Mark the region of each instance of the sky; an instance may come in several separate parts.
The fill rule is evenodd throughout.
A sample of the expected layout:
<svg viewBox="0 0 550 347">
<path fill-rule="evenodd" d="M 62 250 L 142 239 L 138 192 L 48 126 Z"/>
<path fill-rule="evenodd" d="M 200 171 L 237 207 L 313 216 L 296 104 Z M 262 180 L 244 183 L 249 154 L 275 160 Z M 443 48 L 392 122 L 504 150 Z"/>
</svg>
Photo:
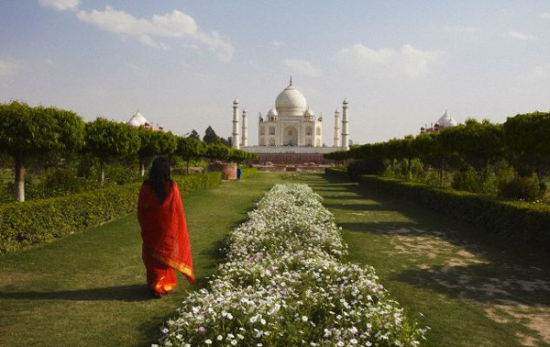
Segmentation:
<svg viewBox="0 0 550 347">
<path fill-rule="evenodd" d="M 257 122 L 260 111 L 264 116 L 292 77 L 294 86 L 304 94 L 311 109 L 324 120 L 324 142 L 331 147 L 335 112 L 346 97 L 349 101 L 350 137 L 353 143 L 370 143 L 418 133 L 420 127 L 434 123 L 446 110 L 460 123 L 469 118 L 486 119 L 499 123 L 516 114 L 537 111 L 550 111 L 550 1 L 415 1 L 291 1 L 241 0 L 235 1 L 135 0 L 0 0 L 0 103 L 20 100 L 33 105 L 53 106 L 74 111 L 89 122 L 99 116 L 125 122 L 138 110 L 149 120 L 181 136 L 195 129 L 202 135 L 209 124 L 222 137 L 231 136 L 233 99 L 237 97 L 249 116 L 249 144 L 257 144 Z"/>
</svg>

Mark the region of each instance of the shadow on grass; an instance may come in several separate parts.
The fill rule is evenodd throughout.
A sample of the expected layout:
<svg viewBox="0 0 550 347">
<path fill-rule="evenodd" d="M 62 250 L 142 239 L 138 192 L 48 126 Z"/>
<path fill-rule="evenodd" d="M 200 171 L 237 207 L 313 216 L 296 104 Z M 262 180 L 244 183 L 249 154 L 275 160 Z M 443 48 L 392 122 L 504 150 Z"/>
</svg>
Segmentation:
<svg viewBox="0 0 550 347">
<path fill-rule="evenodd" d="M 381 234 L 393 234 L 406 235 L 421 236 L 422 234 L 412 228 L 418 228 L 418 224 L 409 222 L 369 222 L 355 223 L 339 223 L 338 225 L 344 229 L 353 232 L 365 232 Z"/>
<path fill-rule="evenodd" d="M 327 203 L 322 204 L 327 208 L 338 209 L 348 210 L 363 211 L 379 211 L 388 210 L 382 204 L 376 203 L 354 204 Z"/>
<path fill-rule="evenodd" d="M 83 301 L 120 301 L 131 302 L 151 300 L 153 298 L 146 284 L 136 284 L 132 285 L 116 286 L 111 287 L 74 290 L 67 290 L 48 292 L 37 292 L 33 291 L 23 292 L 0 292 L 0 299 L 43 300 L 60 300 Z"/>
<path fill-rule="evenodd" d="M 528 269 L 507 268 L 497 264 L 476 264 L 465 266 L 454 266 L 450 267 L 438 265 L 426 270 L 407 270 L 396 275 L 391 279 L 411 284 L 417 287 L 427 288 L 443 294 L 449 297 L 472 300 L 484 303 L 491 303 L 517 305 L 521 304 L 533 306 L 550 306 L 550 278 L 540 270 Z"/>
</svg>

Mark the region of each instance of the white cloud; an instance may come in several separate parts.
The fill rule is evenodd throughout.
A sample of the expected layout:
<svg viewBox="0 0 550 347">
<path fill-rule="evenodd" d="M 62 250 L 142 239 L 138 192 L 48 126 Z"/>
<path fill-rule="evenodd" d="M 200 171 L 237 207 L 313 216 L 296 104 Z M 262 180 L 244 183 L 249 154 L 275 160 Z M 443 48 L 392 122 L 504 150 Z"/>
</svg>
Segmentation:
<svg viewBox="0 0 550 347">
<path fill-rule="evenodd" d="M 285 43 L 281 41 L 273 41 L 272 44 L 274 47 L 278 47 L 285 46 Z"/>
<path fill-rule="evenodd" d="M 17 71 L 19 67 L 16 63 L 9 61 L 1 59 L 0 60 L 0 78 L 3 77 L 14 74 Z"/>
<path fill-rule="evenodd" d="M 509 37 L 520 40 L 527 41 L 534 40 L 536 39 L 533 35 L 522 33 L 515 31 L 510 31 L 508 34 Z"/>
<path fill-rule="evenodd" d="M 310 62 L 305 60 L 293 59 L 286 59 L 284 62 L 285 65 L 295 72 L 302 75 L 312 77 L 319 77 L 322 73 L 321 69 L 315 66 Z"/>
<path fill-rule="evenodd" d="M 545 12 L 547 13 L 541 13 L 540 16 L 542 19 L 550 20 L 550 12 Z"/>
<path fill-rule="evenodd" d="M 59 11 L 74 9 L 78 7 L 80 3 L 80 0 L 38 0 L 39 4 L 46 7 L 51 7 Z"/>
<path fill-rule="evenodd" d="M 337 57 L 339 64 L 355 71 L 363 71 L 368 70 L 373 72 L 380 70 L 390 73 L 398 73 L 413 78 L 420 76 L 428 72 L 431 64 L 438 61 L 443 52 L 435 50 L 431 51 L 418 49 L 409 44 L 403 45 L 399 51 L 392 48 L 372 49 L 362 44 L 356 44 L 348 48 L 343 48 L 338 52 Z"/>
<path fill-rule="evenodd" d="M 151 19 L 137 18 L 132 15 L 121 10 L 117 10 L 107 5 L 104 10 L 80 11 L 76 15 L 81 21 L 93 24 L 105 31 L 110 32 L 134 38 L 143 44 L 149 46 L 162 49 L 168 49 L 168 45 L 162 42 L 158 42 L 157 38 L 168 38 L 184 40 L 183 45 L 198 44 L 205 47 L 219 56 L 221 60 L 230 61 L 234 53 L 234 48 L 226 39 L 216 32 L 208 33 L 201 31 L 193 18 L 185 13 L 175 10 L 170 13 L 162 15 L 153 15 Z"/>
<path fill-rule="evenodd" d="M 444 29 L 445 32 L 460 34 L 472 34 L 476 32 L 477 30 L 477 28 L 469 26 L 445 26 Z"/>
</svg>

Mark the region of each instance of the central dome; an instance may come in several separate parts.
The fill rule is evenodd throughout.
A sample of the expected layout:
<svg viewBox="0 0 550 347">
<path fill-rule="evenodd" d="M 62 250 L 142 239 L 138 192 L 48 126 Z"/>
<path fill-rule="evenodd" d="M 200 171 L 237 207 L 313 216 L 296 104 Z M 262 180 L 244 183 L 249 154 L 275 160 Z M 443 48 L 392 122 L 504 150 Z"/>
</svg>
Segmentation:
<svg viewBox="0 0 550 347">
<path fill-rule="evenodd" d="M 302 116 L 307 108 L 307 103 L 305 98 L 306 97 L 291 84 L 286 88 L 278 95 L 276 99 L 275 106 L 279 115 L 286 116 L 284 115 L 293 116 Z"/>
</svg>

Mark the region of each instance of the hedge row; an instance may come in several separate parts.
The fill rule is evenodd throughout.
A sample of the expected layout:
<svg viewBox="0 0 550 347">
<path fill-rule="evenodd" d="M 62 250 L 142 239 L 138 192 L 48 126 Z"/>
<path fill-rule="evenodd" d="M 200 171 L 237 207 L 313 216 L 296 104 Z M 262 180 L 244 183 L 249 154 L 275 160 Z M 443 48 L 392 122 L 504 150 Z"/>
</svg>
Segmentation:
<svg viewBox="0 0 550 347">
<path fill-rule="evenodd" d="M 258 171 L 257 170 L 256 168 L 242 168 L 242 179 L 247 178 L 251 176 L 256 175 Z"/>
<path fill-rule="evenodd" d="M 22 203 L 11 203 L 0 206 L 0 254 L 19 249 L 26 245 L 39 243 L 83 230 L 89 227 L 96 226 L 128 214 L 136 210 L 139 190 L 141 183 L 132 183 L 127 185 L 104 188 L 89 192 L 60 197 Z M 190 191 L 212 187 L 221 183 L 221 173 L 217 172 L 213 173 L 174 177 L 179 186 L 181 191 Z"/>
<path fill-rule="evenodd" d="M 536 204 L 518 201 L 504 201 L 485 195 L 453 190 L 437 188 L 423 184 L 391 178 L 369 175 L 362 175 L 359 180 L 360 184 L 372 191 L 398 196 L 407 200 L 416 202 L 430 209 L 466 222 L 471 224 L 480 226 L 490 232 L 503 234 L 540 244 L 546 247 L 550 247 L 550 206 L 543 204 Z M 348 177 L 345 170 L 332 168 L 326 170 L 327 176 L 336 177 Z"/>
</svg>

